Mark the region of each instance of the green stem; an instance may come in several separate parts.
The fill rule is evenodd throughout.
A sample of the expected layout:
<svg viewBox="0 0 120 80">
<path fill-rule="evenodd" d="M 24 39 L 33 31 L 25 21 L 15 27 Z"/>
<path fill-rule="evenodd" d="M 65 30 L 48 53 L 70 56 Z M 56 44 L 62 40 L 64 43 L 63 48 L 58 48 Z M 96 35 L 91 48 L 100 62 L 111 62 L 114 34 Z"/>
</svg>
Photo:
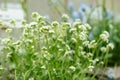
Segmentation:
<svg viewBox="0 0 120 80">
<path fill-rule="evenodd" d="M 7 4 L 8 0 L 4 0 L 4 8 L 7 9 Z"/>
<path fill-rule="evenodd" d="M 49 68 L 48 67 L 48 72 L 49 80 L 52 80 Z"/>
<path fill-rule="evenodd" d="M 108 61 L 108 56 L 109 50 L 107 50 L 104 61 L 105 63 L 105 69 L 107 67 Z"/>
<path fill-rule="evenodd" d="M 17 71 L 15 69 L 15 80 L 17 80 L 17 73 L 16 75 Z"/>
</svg>

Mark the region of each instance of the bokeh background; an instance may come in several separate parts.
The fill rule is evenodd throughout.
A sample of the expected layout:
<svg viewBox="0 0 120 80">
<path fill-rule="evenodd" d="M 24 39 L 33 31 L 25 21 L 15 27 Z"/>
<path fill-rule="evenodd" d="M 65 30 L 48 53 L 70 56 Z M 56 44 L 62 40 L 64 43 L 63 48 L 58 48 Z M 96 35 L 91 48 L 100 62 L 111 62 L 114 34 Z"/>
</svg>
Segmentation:
<svg viewBox="0 0 120 80">
<path fill-rule="evenodd" d="M 94 5 L 94 6 L 98 4 L 101 5 L 102 5 L 102 0 L 33 0 L 35 1 L 31 0 L 5 0 L 8 1 L 8 3 L 19 4 L 20 4 L 20 1 L 25 1 L 28 9 L 28 14 L 29 18 L 28 16 L 29 20 L 30 20 L 30 16 L 32 12 L 39 12 L 41 15 L 50 16 L 51 19 L 56 20 L 60 20 L 60 16 L 61 16 L 58 11 L 56 11 L 53 7 L 56 5 L 51 4 L 50 1 L 54 3 L 57 3 L 55 2 L 59 1 L 62 3 L 60 3 L 56 6 L 60 6 L 59 9 L 60 7 L 60 12 L 61 10 L 64 14 L 65 10 L 64 8 L 63 10 L 63 6 L 66 7 L 67 7 L 68 1 L 72 1 L 74 5 L 74 9 L 76 10 L 80 7 L 80 3 L 84 3 L 89 5 L 90 4 Z M 106 6 L 107 8 L 113 10 L 111 11 L 115 11 L 114 12 L 117 17 L 117 19 L 120 19 L 119 12 L 120 14 L 120 4 L 119 6 L 120 0 L 106 0 Z M 4 0 L 0 0 L 0 6 L 3 6 L 1 5 L 4 1 Z"/>
</svg>

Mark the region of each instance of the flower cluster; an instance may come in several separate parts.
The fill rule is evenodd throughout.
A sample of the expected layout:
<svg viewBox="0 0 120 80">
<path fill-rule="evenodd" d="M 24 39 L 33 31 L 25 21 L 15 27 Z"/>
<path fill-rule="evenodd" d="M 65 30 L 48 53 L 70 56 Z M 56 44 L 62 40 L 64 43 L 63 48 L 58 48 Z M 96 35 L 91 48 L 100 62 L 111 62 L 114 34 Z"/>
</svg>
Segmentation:
<svg viewBox="0 0 120 80">
<path fill-rule="evenodd" d="M 58 79 L 63 80 L 71 80 L 75 79 L 78 80 L 78 79 L 82 80 L 85 79 L 81 76 L 88 74 L 87 73 L 94 71 L 95 67 L 101 67 L 102 65 L 97 66 L 99 65 L 104 58 L 99 58 L 98 56 L 94 57 L 99 50 L 100 49 L 106 53 L 106 50 L 101 46 L 103 45 L 99 44 L 105 41 L 108 41 L 109 34 L 105 31 L 100 36 L 101 41 L 97 40 L 92 40 L 90 41 L 88 37 L 88 32 L 91 28 L 90 25 L 86 24 L 82 24 L 81 20 L 77 20 L 73 23 L 64 22 L 60 22 L 54 21 L 49 24 L 46 22 L 46 18 L 41 16 L 37 13 L 36 12 L 31 15 L 34 20 L 35 21 L 28 24 L 27 25 L 26 21 L 22 21 L 22 25 L 25 26 L 21 37 L 19 40 L 15 41 L 14 38 L 10 38 L 2 40 L 2 44 L 4 45 L 3 50 L 0 51 L 0 55 L 4 55 L 3 60 L 7 65 L 8 63 L 7 68 L 3 63 L 2 65 L 5 69 L 6 70 L 10 69 L 11 70 L 11 74 L 14 75 L 15 80 L 16 79 L 25 79 L 23 80 L 35 79 L 48 80 L 46 79 L 54 80 Z M 114 47 L 112 43 L 106 44 L 107 52 Z M 10 29 L 5 30 L 9 34 L 12 30 Z M 67 18 L 67 16 L 64 16 L 65 21 Z M 7 75 L 8 76 L 11 80 L 11 75 Z M 89 75 L 85 77 L 90 77 Z M 13 22 L 11 23 L 15 25 Z M 102 54 L 105 55 L 107 54 Z"/>
</svg>

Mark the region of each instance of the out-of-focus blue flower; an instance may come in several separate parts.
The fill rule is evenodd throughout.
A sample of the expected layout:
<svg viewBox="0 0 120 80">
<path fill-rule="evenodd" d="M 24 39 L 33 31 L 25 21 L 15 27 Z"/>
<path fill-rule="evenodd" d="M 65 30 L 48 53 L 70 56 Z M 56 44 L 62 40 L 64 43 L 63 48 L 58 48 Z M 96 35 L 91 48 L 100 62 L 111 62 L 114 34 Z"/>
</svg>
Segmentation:
<svg viewBox="0 0 120 80">
<path fill-rule="evenodd" d="M 112 68 L 108 68 L 107 74 L 109 78 L 113 79 L 114 77 L 115 79 L 115 75 L 114 72 Z"/>
<path fill-rule="evenodd" d="M 80 6 L 81 10 L 84 12 L 87 10 L 87 6 L 83 3 L 81 3 Z"/>
<path fill-rule="evenodd" d="M 81 9 L 81 7 L 78 11 L 78 15 L 82 22 L 84 15 L 84 13 Z"/>
<path fill-rule="evenodd" d="M 107 15 L 106 19 L 109 20 L 114 18 L 114 13 L 112 11 L 108 10 L 107 11 Z"/>
<path fill-rule="evenodd" d="M 79 19 L 79 15 L 77 11 L 74 11 L 72 14 L 72 18 L 73 20 L 78 19 Z"/>
<path fill-rule="evenodd" d="M 92 3 L 90 3 L 89 6 L 91 8 L 93 8 L 94 7 Z"/>
<path fill-rule="evenodd" d="M 50 20 L 50 16 L 49 15 L 45 15 L 46 19 Z"/>
<path fill-rule="evenodd" d="M 72 1 L 69 1 L 68 6 L 68 10 L 70 11 L 71 15 L 74 10 L 74 6 Z"/>
<path fill-rule="evenodd" d="M 89 34 L 89 39 L 92 40 L 94 39 L 93 33 L 91 31 Z"/>
</svg>

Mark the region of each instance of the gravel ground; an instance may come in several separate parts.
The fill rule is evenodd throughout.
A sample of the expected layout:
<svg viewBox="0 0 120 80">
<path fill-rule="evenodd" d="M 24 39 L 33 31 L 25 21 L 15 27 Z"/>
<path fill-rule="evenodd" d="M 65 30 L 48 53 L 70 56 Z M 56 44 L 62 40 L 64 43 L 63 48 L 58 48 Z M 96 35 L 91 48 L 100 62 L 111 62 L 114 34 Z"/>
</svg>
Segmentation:
<svg viewBox="0 0 120 80">
<path fill-rule="evenodd" d="M 120 67 L 114 69 L 115 73 L 115 77 L 117 78 L 120 77 Z"/>
</svg>

